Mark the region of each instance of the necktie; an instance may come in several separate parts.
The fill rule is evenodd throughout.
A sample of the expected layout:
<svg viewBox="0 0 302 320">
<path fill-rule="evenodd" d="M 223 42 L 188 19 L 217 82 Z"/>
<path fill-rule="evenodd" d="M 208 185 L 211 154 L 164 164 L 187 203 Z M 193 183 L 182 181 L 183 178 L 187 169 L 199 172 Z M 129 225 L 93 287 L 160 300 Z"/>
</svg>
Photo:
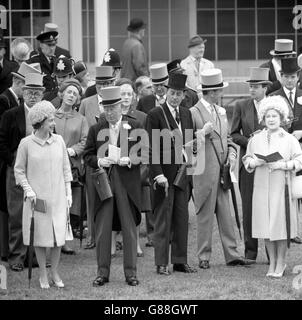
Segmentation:
<svg viewBox="0 0 302 320">
<path fill-rule="evenodd" d="M 217 117 L 214 105 L 211 105 L 211 110 L 212 116 L 216 123 Z"/>
<path fill-rule="evenodd" d="M 175 111 L 175 119 L 178 125 L 180 124 L 180 117 L 179 112 L 176 108 Z"/>
<path fill-rule="evenodd" d="M 291 90 L 289 93 L 289 100 L 292 106 L 293 106 L 293 98 L 292 97 L 293 93 Z"/>
<path fill-rule="evenodd" d="M 200 59 L 196 59 L 195 62 L 196 68 L 198 73 L 199 73 L 200 63 Z"/>
</svg>

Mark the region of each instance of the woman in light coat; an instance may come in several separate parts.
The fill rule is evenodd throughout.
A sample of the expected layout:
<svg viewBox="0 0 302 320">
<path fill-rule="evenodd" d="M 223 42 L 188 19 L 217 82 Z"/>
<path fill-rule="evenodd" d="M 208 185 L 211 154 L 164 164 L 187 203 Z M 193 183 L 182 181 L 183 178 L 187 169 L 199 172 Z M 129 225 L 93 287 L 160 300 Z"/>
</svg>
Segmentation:
<svg viewBox="0 0 302 320">
<path fill-rule="evenodd" d="M 60 87 L 59 94 L 62 102 L 60 107 L 55 114 L 55 127 L 56 133 L 61 135 L 66 145 L 69 156 L 73 166 L 79 169 L 80 173 L 82 170 L 82 155 L 85 147 L 88 131 L 88 126 L 86 118 L 80 114 L 74 109 L 80 99 L 82 92 L 81 84 L 76 79 L 69 79 L 62 83 Z M 70 209 L 71 221 L 72 228 L 76 230 L 81 210 L 81 188 L 78 186 L 72 186 L 73 205 Z M 70 254 L 74 253 L 72 249 L 65 246 L 62 251 Z"/>
<path fill-rule="evenodd" d="M 252 234 L 253 238 L 260 238 L 264 239 L 267 250 L 269 256 L 270 264 L 267 276 L 269 277 L 282 278 L 286 267 L 287 240 L 285 189 L 286 179 L 289 187 L 290 229 L 290 238 L 297 236 L 297 201 L 291 198 L 291 180 L 294 172 L 301 170 L 302 166 L 302 150 L 296 138 L 280 127 L 285 124 L 288 118 L 289 108 L 284 98 L 280 96 L 272 96 L 264 99 L 259 106 L 259 121 L 264 121 L 266 128 L 257 134 L 249 141 L 246 154 L 242 159 L 246 169 L 249 173 L 255 171 L 252 210 Z M 277 152 L 279 152 L 283 160 L 268 163 L 258 158 L 256 154 L 265 156 Z"/>
<path fill-rule="evenodd" d="M 46 201 L 46 213 L 35 211 L 34 216 L 35 221 L 34 228 L 34 246 L 40 270 L 40 277 L 39 279 L 41 288 L 49 288 L 46 266 L 46 248 L 51 248 L 51 274 L 53 283 L 58 287 L 65 287 L 59 275 L 57 270 L 59 262 L 61 248 L 65 242 L 68 213 L 67 208 L 71 206 L 72 200 L 70 183 L 72 177 L 65 144 L 61 136 L 52 133 L 55 126 L 54 117 L 55 109 L 51 103 L 47 101 L 41 101 L 31 108 L 28 115 L 34 131 L 31 135 L 23 139 L 20 144 L 18 149 L 14 171 L 17 184 L 21 185 L 24 191 L 25 199 L 23 210 L 23 219 L 22 224 L 24 245 L 29 245 L 30 233 L 30 223 L 32 214 L 31 205 L 36 203 L 36 199 L 41 199 Z"/>
</svg>

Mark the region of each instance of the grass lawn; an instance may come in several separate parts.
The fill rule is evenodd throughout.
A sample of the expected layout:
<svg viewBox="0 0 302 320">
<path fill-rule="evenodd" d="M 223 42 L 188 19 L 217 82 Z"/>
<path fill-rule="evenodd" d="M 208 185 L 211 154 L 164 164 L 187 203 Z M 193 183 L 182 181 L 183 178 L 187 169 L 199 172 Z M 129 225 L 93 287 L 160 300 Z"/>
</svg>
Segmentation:
<svg viewBox="0 0 302 320">
<path fill-rule="evenodd" d="M 213 241 L 213 251 L 211 261 L 211 268 L 207 270 L 198 269 L 198 263 L 196 256 L 196 218 L 194 214 L 192 205 L 190 206 L 189 246 L 188 253 L 188 262 L 197 268 L 199 273 L 191 274 L 174 273 L 169 277 L 156 275 L 153 256 L 153 248 L 145 248 L 146 238 L 142 237 L 141 242 L 145 254 L 144 258 L 138 258 L 138 277 L 140 285 L 132 288 L 125 283 L 123 271 L 122 251 L 118 251 L 117 257 L 112 260 L 110 282 L 101 288 L 92 288 L 92 282 L 96 275 L 96 266 L 95 251 L 80 249 L 78 240 L 73 241 L 72 245 L 77 251 L 77 255 L 73 256 L 61 255 L 60 273 L 66 287 L 60 290 L 53 287 L 49 290 L 40 290 L 38 282 L 38 269 L 34 269 L 31 290 L 28 289 L 27 276 L 27 269 L 21 273 L 8 272 L 8 289 L 5 293 L 0 291 L 0 300 L 4 299 L 13 300 L 17 299 L 26 300 L 37 299 L 41 300 L 54 299 L 95 299 L 100 300 L 111 299 L 132 300 L 157 299 L 166 299 L 170 300 L 177 299 L 241 299 L 248 300 L 259 299 L 263 300 L 268 299 L 302 299 L 302 289 L 299 291 L 293 288 L 293 280 L 295 276 L 292 272 L 294 266 L 302 264 L 302 245 L 292 245 L 288 255 L 288 265 L 285 275 L 282 279 L 266 279 L 267 268 L 263 242 L 260 241 L 258 263 L 250 267 L 226 267 L 216 223 L 214 224 Z M 240 240 L 236 229 L 240 253 L 243 254 L 243 244 Z"/>
</svg>

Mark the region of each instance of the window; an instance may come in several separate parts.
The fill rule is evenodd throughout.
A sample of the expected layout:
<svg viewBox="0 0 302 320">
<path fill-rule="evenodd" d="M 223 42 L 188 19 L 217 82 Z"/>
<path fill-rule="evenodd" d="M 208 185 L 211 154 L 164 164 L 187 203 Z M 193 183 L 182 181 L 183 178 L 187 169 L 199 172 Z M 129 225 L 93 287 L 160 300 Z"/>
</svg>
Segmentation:
<svg viewBox="0 0 302 320">
<path fill-rule="evenodd" d="M 94 0 L 82 0 L 82 16 L 83 36 L 82 34 L 83 40 L 83 60 L 88 63 L 94 63 L 95 61 L 95 38 L 94 15 Z"/>
<path fill-rule="evenodd" d="M 32 47 L 37 47 L 36 37 L 44 28 L 44 24 L 51 21 L 51 11 L 50 0 L 1 0 L 1 5 L 5 6 L 7 13 L 7 29 L 3 30 L 4 37 L 8 44 L 17 37 L 22 37 L 28 40 L 34 46 Z M 9 45 L 7 48 L 9 52 Z"/>
</svg>

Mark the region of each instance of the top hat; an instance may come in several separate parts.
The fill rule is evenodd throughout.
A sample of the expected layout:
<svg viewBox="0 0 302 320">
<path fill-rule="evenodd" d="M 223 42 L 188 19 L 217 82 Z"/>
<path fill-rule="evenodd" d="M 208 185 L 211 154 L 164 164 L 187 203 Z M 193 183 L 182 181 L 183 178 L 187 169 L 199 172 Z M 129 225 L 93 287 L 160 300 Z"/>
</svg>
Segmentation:
<svg viewBox="0 0 302 320">
<path fill-rule="evenodd" d="M 98 66 L 100 67 L 96 67 L 96 82 L 101 82 L 108 81 L 116 79 L 115 78 L 113 74 L 113 67 L 111 66 Z"/>
<path fill-rule="evenodd" d="M 27 73 L 25 77 L 25 84 L 23 87 L 23 89 L 34 89 L 43 90 L 44 92 L 45 88 L 43 86 L 43 75 L 42 75 L 38 73 Z"/>
<path fill-rule="evenodd" d="M 127 30 L 131 32 L 136 31 L 137 31 L 146 27 L 146 24 L 144 22 L 141 18 L 135 18 L 131 19 L 129 26 L 128 24 Z"/>
<path fill-rule="evenodd" d="M 280 73 L 289 74 L 293 74 L 301 70 L 298 64 L 297 59 L 298 58 L 292 57 L 290 58 L 285 58 L 281 59 L 281 68 Z"/>
<path fill-rule="evenodd" d="M 55 64 L 54 70 L 54 74 L 59 77 L 63 77 L 74 73 L 73 68 L 73 61 L 70 59 L 62 55 L 56 59 Z"/>
<path fill-rule="evenodd" d="M 105 54 L 103 58 L 102 66 L 111 66 L 115 68 L 121 68 L 120 56 L 119 55 L 115 49 L 111 48 Z"/>
<path fill-rule="evenodd" d="M 121 98 L 121 90 L 119 86 L 112 86 L 110 87 L 102 88 L 100 93 L 102 98 L 102 103 L 104 107 L 107 106 L 114 105 L 120 103 L 122 99 Z"/>
<path fill-rule="evenodd" d="M 160 64 L 155 64 L 150 67 L 150 77 L 152 81 L 153 84 L 161 84 L 165 82 L 169 77 L 167 67 L 168 66 L 164 63 L 158 63 Z"/>
<path fill-rule="evenodd" d="M 270 53 L 271 55 L 276 56 L 288 55 L 292 54 L 296 54 L 297 53 L 293 51 L 293 41 L 289 39 L 276 39 L 275 42 L 275 46 L 274 50 L 271 50 Z"/>
<path fill-rule="evenodd" d="M 12 75 L 20 79 L 25 81 L 25 78 L 28 73 L 32 73 L 41 74 L 41 68 L 39 63 L 27 64 L 26 62 L 22 62 L 19 67 L 18 71 L 14 72 L 11 72 Z"/>
<path fill-rule="evenodd" d="M 204 41 L 199 35 L 195 35 L 197 36 L 193 36 L 189 41 L 188 48 L 189 48 L 202 44 L 207 42 L 206 38 Z"/>
<path fill-rule="evenodd" d="M 77 62 L 72 66 L 74 74 L 78 77 L 82 77 L 86 74 L 88 73 L 88 69 L 86 65 L 83 61 L 79 61 Z"/>
<path fill-rule="evenodd" d="M 272 82 L 268 80 L 269 74 L 269 68 L 263 68 L 255 67 L 251 67 L 250 70 L 250 79 L 245 82 L 247 82 L 253 84 L 271 84 Z"/>
<path fill-rule="evenodd" d="M 169 81 L 166 87 L 169 88 L 176 90 L 180 90 L 183 91 L 187 89 L 186 86 L 187 75 L 185 75 L 181 73 L 173 73 L 169 75 Z"/>
<path fill-rule="evenodd" d="M 46 23 L 44 27 L 44 31 L 41 32 L 36 38 L 38 41 L 48 43 L 55 43 L 58 37 L 58 27 L 56 24 L 52 23 Z"/>
<path fill-rule="evenodd" d="M 184 71 L 183 70 L 180 65 L 181 61 L 181 59 L 177 59 L 172 61 L 167 64 L 167 68 L 169 75 L 172 72 L 176 72 L 176 71 L 180 72 Z"/>
<path fill-rule="evenodd" d="M 201 72 L 201 78 L 202 90 L 216 90 L 228 87 L 228 83 L 227 82 L 223 82 L 222 73 L 223 72 L 219 69 L 213 68 L 212 69 L 208 69 Z"/>
</svg>

